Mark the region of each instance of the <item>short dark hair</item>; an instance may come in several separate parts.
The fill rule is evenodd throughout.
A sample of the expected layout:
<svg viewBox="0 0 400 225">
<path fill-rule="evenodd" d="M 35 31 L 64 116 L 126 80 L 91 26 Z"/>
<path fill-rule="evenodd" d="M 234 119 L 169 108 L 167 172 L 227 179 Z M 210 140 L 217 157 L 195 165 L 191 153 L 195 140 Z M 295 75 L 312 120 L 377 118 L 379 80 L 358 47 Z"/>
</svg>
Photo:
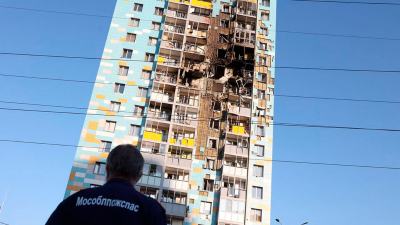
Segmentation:
<svg viewBox="0 0 400 225">
<path fill-rule="evenodd" d="M 135 146 L 128 144 L 124 144 L 116 147 L 110 152 L 107 158 L 108 172 L 108 176 L 122 176 L 137 181 L 140 177 L 140 175 L 143 169 L 144 163 L 144 159 L 139 150 Z"/>
</svg>

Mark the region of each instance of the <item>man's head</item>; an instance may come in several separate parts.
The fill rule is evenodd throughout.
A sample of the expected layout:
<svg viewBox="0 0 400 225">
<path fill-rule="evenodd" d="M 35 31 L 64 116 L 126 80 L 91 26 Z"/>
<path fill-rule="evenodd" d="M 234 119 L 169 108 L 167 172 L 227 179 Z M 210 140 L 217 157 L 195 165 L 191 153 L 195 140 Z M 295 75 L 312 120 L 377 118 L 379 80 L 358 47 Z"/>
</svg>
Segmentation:
<svg viewBox="0 0 400 225">
<path fill-rule="evenodd" d="M 107 172 L 107 181 L 113 178 L 123 178 L 127 180 L 134 185 L 135 185 L 142 175 L 142 172 L 144 164 L 144 159 L 139 150 L 132 145 L 126 144 L 124 145 L 120 145 L 113 149 L 108 155 L 106 168 Z"/>
</svg>

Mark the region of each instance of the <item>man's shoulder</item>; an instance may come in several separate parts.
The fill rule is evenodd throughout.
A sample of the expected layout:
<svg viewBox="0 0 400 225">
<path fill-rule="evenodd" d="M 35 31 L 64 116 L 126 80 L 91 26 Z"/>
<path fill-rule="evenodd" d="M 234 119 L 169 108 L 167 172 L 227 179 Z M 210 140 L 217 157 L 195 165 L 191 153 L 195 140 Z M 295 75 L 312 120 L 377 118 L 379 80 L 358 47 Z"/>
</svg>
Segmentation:
<svg viewBox="0 0 400 225">
<path fill-rule="evenodd" d="M 147 200 L 151 206 L 152 209 L 158 209 L 162 211 L 165 211 L 164 207 L 155 199 L 145 196 L 143 196 L 147 198 Z"/>
</svg>

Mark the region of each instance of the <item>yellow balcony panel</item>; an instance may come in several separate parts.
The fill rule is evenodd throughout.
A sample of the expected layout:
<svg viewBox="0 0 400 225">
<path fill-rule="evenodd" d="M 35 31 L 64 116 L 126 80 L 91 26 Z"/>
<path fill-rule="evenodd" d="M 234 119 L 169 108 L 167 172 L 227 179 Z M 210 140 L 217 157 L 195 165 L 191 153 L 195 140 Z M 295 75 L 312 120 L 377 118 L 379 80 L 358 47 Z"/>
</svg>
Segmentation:
<svg viewBox="0 0 400 225">
<path fill-rule="evenodd" d="M 176 143 L 176 139 L 172 139 L 171 137 L 170 142 L 170 143 L 174 143 L 172 144 Z"/>
<path fill-rule="evenodd" d="M 239 132 L 240 134 L 244 134 L 244 127 L 239 127 Z"/>
<path fill-rule="evenodd" d="M 188 145 L 188 140 L 187 139 L 183 139 L 182 141 L 182 145 Z"/>
<path fill-rule="evenodd" d="M 189 146 L 193 147 L 194 145 L 194 139 L 189 139 L 188 143 L 188 147 Z"/>
<path fill-rule="evenodd" d="M 155 132 L 151 132 L 150 136 L 150 140 L 156 140 L 156 136 L 157 134 Z"/>
<path fill-rule="evenodd" d="M 238 133 L 238 126 L 233 126 L 232 132 L 234 133 Z"/>
<path fill-rule="evenodd" d="M 164 135 L 160 134 L 157 134 L 156 137 L 156 141 L 160 141 L 161 143 L 162 139 L 162 136 Z"/>
<path fill-rule="evenodd" d="M 150 132 L 149 131 L 145 131 L 144 134 L 143 138 L 146 139 L 150 139 Z"/>
</svg>

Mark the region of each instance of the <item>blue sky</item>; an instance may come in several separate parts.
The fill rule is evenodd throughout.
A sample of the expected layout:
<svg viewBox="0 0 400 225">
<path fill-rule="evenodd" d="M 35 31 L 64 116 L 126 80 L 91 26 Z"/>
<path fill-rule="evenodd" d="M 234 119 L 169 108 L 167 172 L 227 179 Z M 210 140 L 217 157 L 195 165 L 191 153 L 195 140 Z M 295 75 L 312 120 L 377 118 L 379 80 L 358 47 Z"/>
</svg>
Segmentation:
<svg viewBox="0 0 400 225">
<path fill-rule="evenodd" d="M 274 163 L 272 187 L 272 219 L 279 218 L 284 225 L 297 224 L 307 221 L 311 224 L 335 225 L 340 224 L 397 224 L 400 219 L 400 188 L 399 171 Z M 44 224 L 51 212 L 62 199 L 75 152 L 75 148 L 0 143 L 0 200 L 10 186 L 10 192 L 0 220 L 11 225 Z M 38 13 L 23 11 L 0 9 L 0 51 L 100 57 L 106 40 L 110 19 Z M 286 127 L 274 127 L 274 159 L 394 166 L 400 166 L 399 133 Z M 329 67 L 400 70 L 399 62 L 400 41 L 360 39 L 277 33 L 276 66 Z M 400 38 L 398 6 L 347 5 L 341 4 L 301 3 L 284 0 L 278 2 L 278 30 L 330 33 Z M 398 101 L 400 76 L 396 74 L 336 72 L 276 69 L 276 94 L 337 97 L 344 98 L 379 99 Z M 347 126 L 400 128 L 398 113 L 400 105 L 297 99 L 277 97 L 275 101 L 275 122 L 287 122 Z M 64 115 L 0 111 L 0 139 L 8 139 L 77 144 L 84 119 L 84 115 Z M 16 79 L 0 77 L 0 100 L 87 107 L 92 89 L 92 84 L 84 84 Z M 0 55 L 0 73 L 86 80 L 94 80 L 98 69 L 99 61 L 49 59 Z M 1 5 L 108 15 L 112 15 L 115 2 L 87 0 L 56 1 L 52 0 L 30 1 L 25 0 L 15 1 L 5 0 Z M 0 104 L 0 107 L 21 108 L 14 105 Z"/>
</svg>

